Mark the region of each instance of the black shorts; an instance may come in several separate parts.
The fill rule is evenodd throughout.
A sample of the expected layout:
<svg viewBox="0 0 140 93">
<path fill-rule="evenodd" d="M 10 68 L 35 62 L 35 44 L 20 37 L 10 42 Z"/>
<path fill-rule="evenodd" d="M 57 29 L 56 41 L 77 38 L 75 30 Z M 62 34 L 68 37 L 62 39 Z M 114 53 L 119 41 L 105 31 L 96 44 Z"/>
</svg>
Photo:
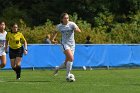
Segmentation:
<svg viewBox="0 0 140 93">
<path fill-rule="evenodd" d="M 9 47 L 9 55 L 10 59 L 15 59 L 17 57 L 22 57 L 23 56 L 23 52 L 24 52 L 23 46 L 17 49 L 13 49 Z"/>
</svg>

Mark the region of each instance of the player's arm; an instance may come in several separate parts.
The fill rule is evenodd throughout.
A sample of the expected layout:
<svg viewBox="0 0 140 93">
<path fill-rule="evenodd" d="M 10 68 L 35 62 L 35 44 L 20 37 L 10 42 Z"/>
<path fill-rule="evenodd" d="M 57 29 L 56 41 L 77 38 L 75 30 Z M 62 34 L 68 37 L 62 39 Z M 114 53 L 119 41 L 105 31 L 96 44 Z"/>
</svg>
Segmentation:
<svg viewBox="0 0 140 93">
<path fill-rule="evenodd" d="M 76 27 L 75 27 L 74 31 L 77 32 L 81 32 L 81 31 L 78 26 Z"/>
<path fill-rule="evenodd" d="M 25 39 L 24 44 L 24 54 L 26 55 L 28 52 L 27 45 L 27 41 Z"/>
<path fill-rule="evenodd" d="M 5 43 L 5 48 L 4 48 L 6 53 L 7 53 L 8 43 L 9 43 L 7 39 Z"/>
<path fill-rule="evenodd" d="M 73 27 L 75 32 L 81 32 L 81 31 L 77 25 L 73 22 Z"/>
<path fill-rule="evenodd" d="M 24 44 L 24 50 L 28 51 L 27 50 L 27 41 L 25 39 Z"/>
<path fill-rule="evenodd" d="M 7 49 L 9 44 L 9 34 L 7 32 L 5 44 L 5 48 L 4 48 L 6 53 L 7 53 Z"/>
<path fill-rule="evenodd" d="M 55 40 L 57 36 L 58 32 L 55 31 L 53 35 L 51 40 L 53 43 L 57 43 L 57 41 Z"/>
<path fill-rule="evenodd" d="M 27 46 L 27 42 L 24 36 L 23 35 L 22 33 L 21 35 L 21 39 L 23 40 L 24 48 L 24 54 L 26 55 L 28 52 Z"/>
</svg>

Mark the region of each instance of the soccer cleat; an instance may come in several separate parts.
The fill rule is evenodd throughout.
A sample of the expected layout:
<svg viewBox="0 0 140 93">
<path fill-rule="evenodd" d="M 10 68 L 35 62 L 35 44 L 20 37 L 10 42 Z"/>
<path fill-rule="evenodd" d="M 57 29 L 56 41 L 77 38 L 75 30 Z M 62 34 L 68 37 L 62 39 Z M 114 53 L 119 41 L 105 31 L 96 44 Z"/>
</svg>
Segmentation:
<svg viewBox="0 0 140 93">
<path fill-rule="evenodd" d="M 20 78 L 15 79 L 18 80 L 20 80 Z"/>
<path fill-rule="evenodd" d="M 20 80 L 20 73 L 17 73 L 16 75 L 16 79 L 19 80 Z"/>
</svg>

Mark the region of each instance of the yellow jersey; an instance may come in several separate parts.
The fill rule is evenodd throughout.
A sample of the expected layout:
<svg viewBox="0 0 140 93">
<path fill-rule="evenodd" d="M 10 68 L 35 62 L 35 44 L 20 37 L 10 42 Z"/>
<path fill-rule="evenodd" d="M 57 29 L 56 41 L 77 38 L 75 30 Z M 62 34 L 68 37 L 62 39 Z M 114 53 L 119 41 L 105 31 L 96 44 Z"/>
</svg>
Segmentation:
<svg viewBox="0 0 140 93">
<path fill-rule="evenodd" d="M 15 49 L 17 49 L 21 47 L 22 45 L 22 41 L 25 42 L 26 41 L 22 33 L 20 32 L 15 33 L 9 32 L 8 32 L 6 36 L 6 41 L 10 42 L 9 43 L 10 48 Z"/>
</svg>

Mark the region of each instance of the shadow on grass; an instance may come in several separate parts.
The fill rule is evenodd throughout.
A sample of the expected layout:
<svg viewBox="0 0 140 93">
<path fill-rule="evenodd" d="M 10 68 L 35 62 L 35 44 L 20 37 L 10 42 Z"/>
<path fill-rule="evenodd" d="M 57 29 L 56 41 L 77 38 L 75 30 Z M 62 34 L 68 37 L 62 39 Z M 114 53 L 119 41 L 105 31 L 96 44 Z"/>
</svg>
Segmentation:
<svg viewBox="0 0 140 93">
<path fill-rule="evenodd" d="M 28 81 L 22 80 L 13 80 L 11 81 L 5 81 L 8 82 L 30 82 L 35 83 L 39 82 L 43 83 L 44 81 L 44 83 L 49 82 L 53 82 L 51 81 L 45 81 L 47 80 L 41 81 L 43 80 L 39 81 L 34 81 L 28 80 L 30 81 L 26 80 Z"/>
</svg>

